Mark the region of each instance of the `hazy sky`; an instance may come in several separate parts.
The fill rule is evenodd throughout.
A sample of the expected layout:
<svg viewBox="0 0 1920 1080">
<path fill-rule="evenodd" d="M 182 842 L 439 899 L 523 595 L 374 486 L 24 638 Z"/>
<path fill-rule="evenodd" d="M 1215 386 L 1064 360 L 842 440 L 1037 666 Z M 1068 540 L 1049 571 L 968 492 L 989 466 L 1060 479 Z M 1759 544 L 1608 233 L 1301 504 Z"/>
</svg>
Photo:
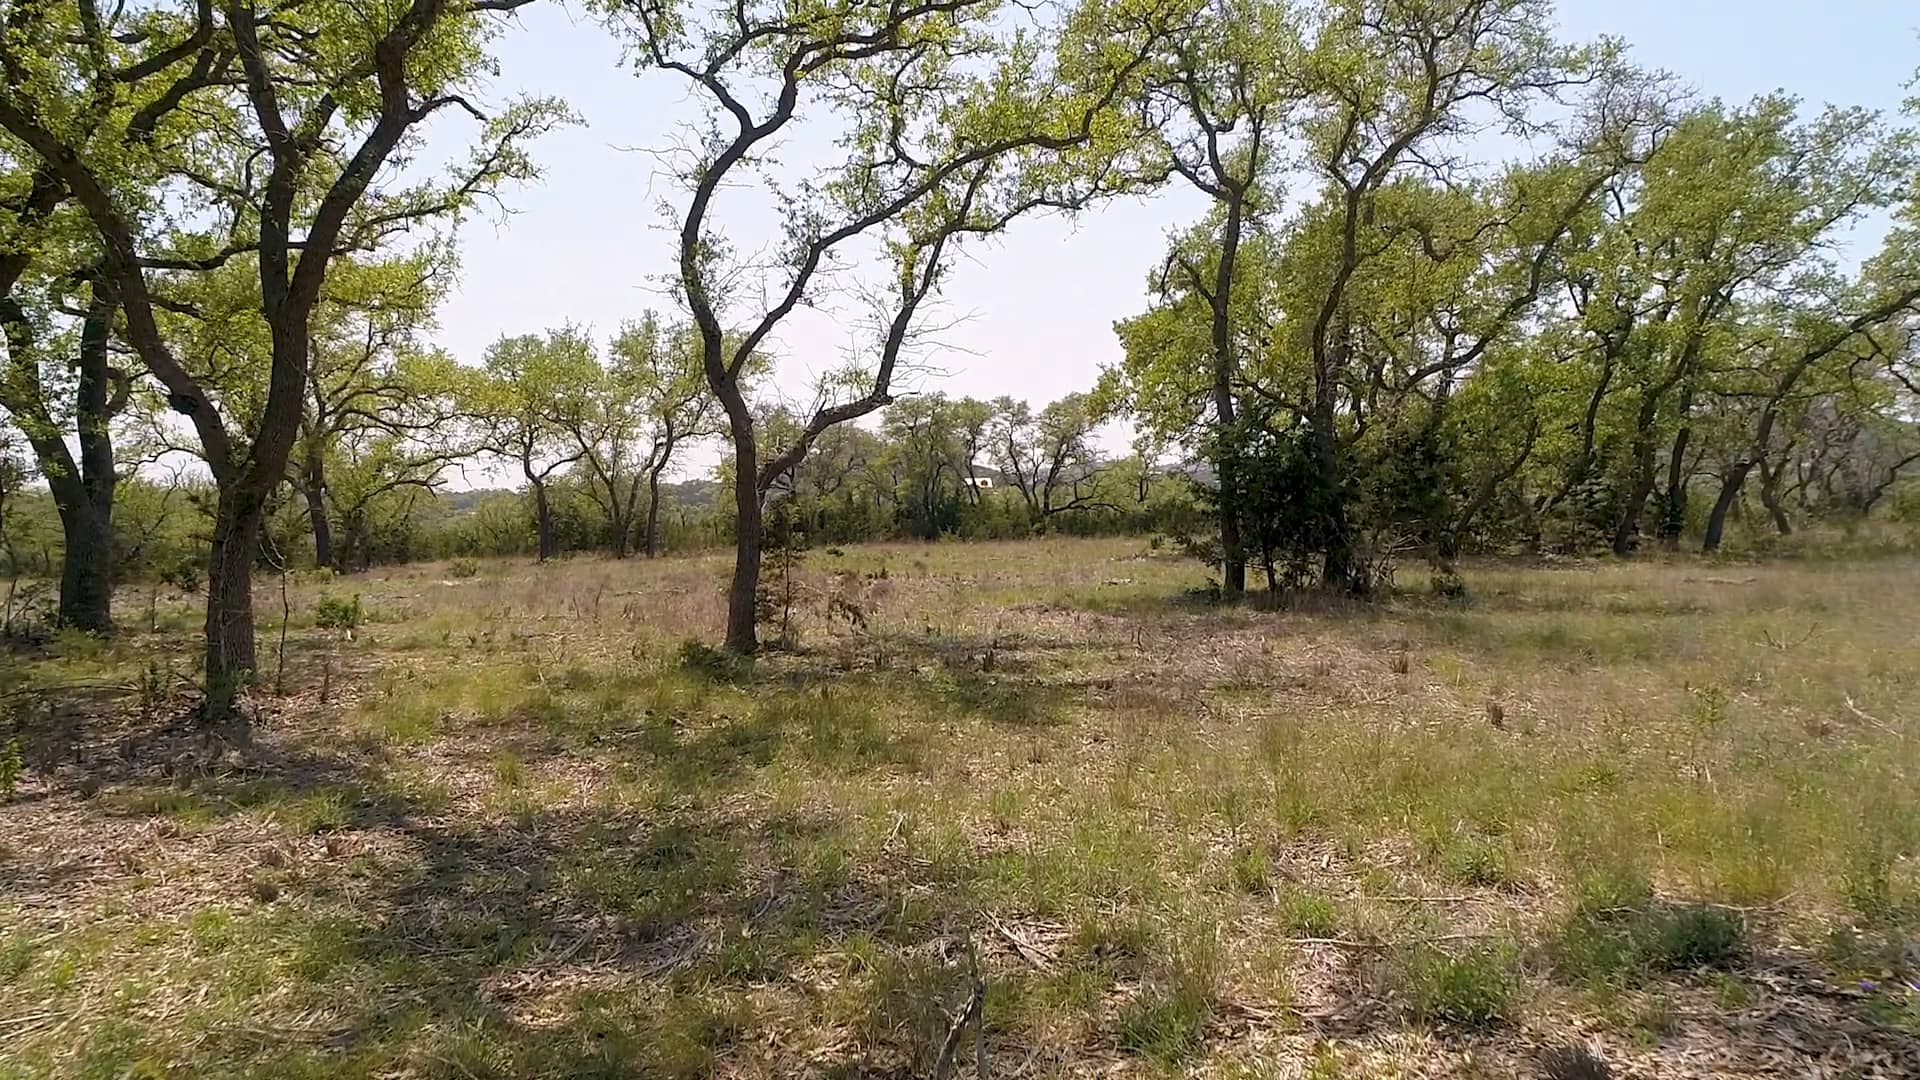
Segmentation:
<svg viewBox="0 0 1920 1080">
<path fill-rule="evenodd" d="M 535 148 L 546 179 L 509 197 L 512 217 L 474 221 L 463 229 L 461 280 L 442 314 L 442 342 L 464 361 L 476 362 L 494 338 L 575 321 L 606 335 L 649 306 L 669 307 L 658 281 L 669 269 L 674 247 L 656 206 L 671 189 L 656 178 L 657 160 L 644 151 L 667 147 L 699 105 L 672 76 L 636 75 L 601 28 L 582 11 L 535 4 L 500 44 L 501 70 L 490 95 L 498 101 L 520 91 L 561 96 L 584 118 L 585 125 L 545 137 Z M 1119 356 L 1112 324 L 1144 308 L 1146 274 L 1163 252 L 1166 234 L 1202 213 L 1201 199 L 1177 187 L 1151 199 L 1114 202 L 1072 221 L 1021 221 L 1004 237 L 974 247 L 947 287 L 945 317 L 961 320 L 940 339 L 954 348 L 936 360 L 946 374 L 925 388 L 985 397 L 1009 394 L 1038 403 L 1090 386 L 1100 366 Z M 1608 34 L 1628 41 L 1639 64 L 1668 70 L 1704 95 L 1739 100 L 1780 88 L 1815 105 L 1830 102 L 1895 110 L 1920 59 L 1920 9 L 1910 0 L 1562 0 L 1559 17 L 1564 40 L 1581 41 Z M 797 393 L 810 373 L 834 365 L 852 336 L 844 317 L 813 313 L 780 333 L 780 383 Z M 751 250 L 766 236 L 764 214 L 728 218 L 736 245 Z"/>
</svg>

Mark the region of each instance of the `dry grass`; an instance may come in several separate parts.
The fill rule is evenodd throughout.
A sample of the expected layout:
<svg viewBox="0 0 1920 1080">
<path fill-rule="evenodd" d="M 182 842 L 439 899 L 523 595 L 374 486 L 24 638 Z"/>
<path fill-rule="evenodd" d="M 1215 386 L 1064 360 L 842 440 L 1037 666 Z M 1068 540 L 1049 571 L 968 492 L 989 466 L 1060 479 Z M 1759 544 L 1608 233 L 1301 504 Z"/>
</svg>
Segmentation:
<svg viewBox="0 0 1920 1080">
<path fill-rule="evenodd" d="M 1201 569 L 1128 540 L 961 546 L 873 546 L 808 556 L 798 649 L 733 672 L 681 649 L 720 623 L 721 559 L 485 565 L 471 578 L 430 565 L 291 587 L 287 694 L 267 697 L 255 747 L 219 753 L 166 728 L 193 618 L 184 599 L 155 611 L 160 630 L 101 645 L 67 641 L 30 670 L 37 682 L 97 688 L 21 719 L 30 765 L 0 832 L 0 1076 L 925 1076 L 967 991 L 969 945 L 986 976 L 985 1044 L 998 1076 L 1536 1076 L 1555 1052 L 1585 1044 L 1619 1076 L 1919 1076 L 1920 797 L 1920 563 L 1655 563 L 1469 567 L 1471 601 L 1215 608 L 1189 596 Z M 348 634 L 312 624 L 320 599 L 359 595 L 365 621 Z"/>
</svg>

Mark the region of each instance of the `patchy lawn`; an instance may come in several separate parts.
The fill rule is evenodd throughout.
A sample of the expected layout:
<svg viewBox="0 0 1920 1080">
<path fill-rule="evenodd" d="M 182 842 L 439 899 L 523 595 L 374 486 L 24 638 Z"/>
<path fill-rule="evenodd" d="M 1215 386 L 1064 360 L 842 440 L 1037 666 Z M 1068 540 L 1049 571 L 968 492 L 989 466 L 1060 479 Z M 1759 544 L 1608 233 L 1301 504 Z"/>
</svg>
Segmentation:
<svg viewBox="0 0 1920 1080">
<path fill-rule="evenodd" d="M 8 696 L 27 769 L 0 815 L 0 1077 L 934 1076 L 949 1041 L 968 1076 L 984 1052 L 995 1076 L 1920 1076 L 1920 562 L 1469 565 L 1470 600 L 1212 608 L 1199 595 L 1203 569 L 1132 540 L 1016 544 L 864 547 L 808 554 L 794 648 L 746 668 L 693 646 L 720 625 L 722 559 L 483 565 L 474 577 L 426 565 L 289 587 L 286 667 L 275 672 L 282 591 L 268 582 L 259 599 L 268 683 L 254 746 L 223 750 L 171 726 L 192 655 L 190 599 L 128 595 L 121 640 L 57 642 Z M 984 1036 L 948 1034 L 980 985 Z"/>
</svg>

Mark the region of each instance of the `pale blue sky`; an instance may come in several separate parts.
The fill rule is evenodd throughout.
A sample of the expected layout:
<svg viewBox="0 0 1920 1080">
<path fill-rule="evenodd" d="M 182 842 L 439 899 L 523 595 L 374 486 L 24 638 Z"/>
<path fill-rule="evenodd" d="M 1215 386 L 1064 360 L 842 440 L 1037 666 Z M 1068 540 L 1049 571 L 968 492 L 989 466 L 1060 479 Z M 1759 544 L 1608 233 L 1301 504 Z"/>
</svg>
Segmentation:
<svg viewBox="0 0 1920 1080">
<path fill-rule="evenodd" d="M 559 95 L 584 117 L 586 125 L 548 136 L 535 149 L 547 175 L 542 183 L 508 198 L 517 213 L 503 221 L 475 221 L 462 230 L 463 267 L 457 290 L 443 311 L 441 341 L 463 360 L 474 363 L 494 338 L 574 321 L 605 334 L 649 306 L 667 307 L 658 283 L 673 253 L 657 207 L 656 160 L 641 151 L 669 146 L 676 126 L 697 114 L 683 87 L 667 76 L 637 75 L 620 64 L 620 51 L 589 16 L 550 5 L 535 5 L 501 44 L 502 71 L 492 90 L 496 100 L 520 91 Z M 1197 218 L 1202 204 L 1192 193 L 1176 188 L 1151 199 L 1115 202 L 1073 221 L 1025 221 L 991 244 L 977 246 L 949 283 L 945 316 L 965 318 L 941 337 L 955 349 L 934 361 L 948 373 L 925 388 L 985 397 L 1009 394 L 1039 403 L 1091 385 L 1101 364 L 1118 358 L 1112 323 L 1144 307 L 1146 273 L 1162 253 L 1166 233 Z M 1604 34 L 1624 38 L 1642 65 L 1667 69 L 1703 94 L 1739 101 L 1779 87 L 1810 103 L 1858 104 L 1893 111 L 1920 59 L 1920 5 L 1898 0 L 1563 0 L 1559 12 L 1563 38 L 1582 41 Z M 811 313 L 780 334 L 780 384 L 797 393 L 810 373 L 834 364 L 850 336 L 841 315 Z M 737 245 L 755 247 L 768 219 L 750 212 L 731 219 Z"/>
</svg>

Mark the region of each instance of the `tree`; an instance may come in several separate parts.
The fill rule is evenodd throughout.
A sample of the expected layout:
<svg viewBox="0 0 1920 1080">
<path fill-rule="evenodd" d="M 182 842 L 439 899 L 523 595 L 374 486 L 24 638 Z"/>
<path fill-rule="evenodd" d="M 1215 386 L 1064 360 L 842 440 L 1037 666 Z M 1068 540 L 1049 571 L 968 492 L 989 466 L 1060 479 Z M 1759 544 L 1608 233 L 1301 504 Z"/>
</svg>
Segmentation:
<svg viewBox="0 0 1920 1080">
<path fill-rule="evenodd" d="M 1258 230 L 1274 202 L 1262 188 L 1288 134 L 1285 127 L 1301 94 L 1297 70 L 1300 48 L 1294 11 L 1277 0 L 1204 0 L 1177 33 L 1168 36 L 1144 80 L 1143 124 L 1158 135 L 1166 171 L 1180 176 L 1214 201 L 1208 232 L 1214 242 L 1202 258 L 1187 245 L 1175 244 L 1167 265 L 1206 306 L 1210 360 L 1208 387 L 1216 430 L 1228 430 L 1236 424 L 1235 386 L 1247 326 L 1235 324 L 1241 244 L 1249 230 Z M 1235 596 L 1245 588 L 1245 559 L 1236 504 L 1239 463 L 1216 452 L 1214 466 L 1220 479 L 1218 507 L 1224 591 Z M 1208 442 L 1217 452 L 1233 445 L 1232 439 Z"/>
<path fill-rule="evenodd" d="M 307 502 L 317 566 L 353 566 L 365 557 L 365 543 L 349 539 L 349 558 L 335 560 L 333 522 L 339 521 L 353 533 L 362 527 L 368 502 L 401 487 L 431 486 L 444 468 L 472 451 L 454 435 L 460 412 L 454 399 L 460 378 L 449 357 L 425 347 L 421 337 L 430 326 L 447 269 L 432 249 L 380 262 L 342 260 L 333 271 L 312 323 L 308 393 L 288 480 Z M 328 462 L 337 457 L 356 469 L 355 483 L 339 491 L 328 481 Z"/>
<path fill-rule="evenodd" d="M 1159 13 L 1089 3 L 1073 12 L 1050 55 L 1025 35 L 1004 44 L 991 24 L 1005 13 L 989 0 L 835 0 L 797 7 L 712 4 L 698 10 L 667 0 L 644 0 L 615 10 L 632 34 L 644 66 L 680 78 L 712 104 L 713 123 L 699 133 L 681 172 L 688 198 L 674 213 L 678 230 L 678 284 L 699 333 L 703 371 L 727 418 L 733 460 L 736 548 L 728 599 L 727 648 L 748 655 L 757 647 L 754 602 L 759 578 L 763 500 L 822 432 L 888 406 L 903 351 L 916 341 L 920 308 L 935 294 L 962 237 L 998 231 L 1015 217 L 1041 207 L 1079 205 L 1109 186 L 1129 132 L 1110 118 L 1149 46 L 1162 32 Z M 831 383 L 843 393 L 823 396 L 790 446 L 765 459 L 743 380 L 747 364 L 790 313 L 828 286 L 821 270 L 853 240 L 879 232 L 893 281 L 874 296 L 879 306 L 872 359 Z M 774 269 L 734 260 L 713 216 L 715 197 L 765 160 L 766 152 L 800 116 L 804 93 L 844 125 L 845 159 L 784 203 L 785 235 Z M 748 295 L 769 298 L 750 315 L 736 314 Z M 737 280 L 758 270 L 767 273 L 758 290 Z M 727 343 L 728 320 L 743 328 L 736 345 Z"/>
<path fill-rule="evenodd" d="M 306 399 L 311 322 L 332 262 L 342 252 L 368 249 L 416 222 L 457 213 L 503 181 L 533 174 L 522 144 L 561 117 L 550 103 L 522 102 L 489 121 L 466 96 L 482 68 L 490 15 L 519 6 L 524 0 L 418 0 L 376 8 L 296 5 L 263 12 L 246 0 L 228 0 L 218 12 L 205 0 L 189 15 L 116 12 L 103 18 L 91 0 L 80 0 L 75 18 L 50 19 L 51 3 L 18 3 L 0 54 L 8 79 L 0 104 L 0 127 L 21 142 L 85 212 L 102 254 L 102 271 L 125 315 L 125 339 L 195 432 L 218 492 L 208 562 L 204 716 L 232 720 L 237 692 L 257 668 L 250 575 L 269 498 L 282 481 Z M 239 426 L 170 346 L 159 320 L 169 275 L 211 269 L 250 254 L 270 350 L 259 424 Z M 485 145 L 450 180 L 400 187 L 377 183 L 383 168 L 428 119 L 452 107 L 485 121 Z M 208 110 L 174 112 L 201 126 L 151 140 L 153 105 L 204 94 Z M 149 41 L 120 20 L 156 21 L 177 32 L 158 50 L 125 65 L 123 37 Z M 202 221 L 207 200 L 217 209 L 214 229 L 168 228 L 168 197 L 179 188 Z M 147 146 L 218 148 L 189 160 L 163 160 Z M 115 103 L 97 120 L 77 105 L 103 98 Z M 223 92 L 237 82 L 241 101 Z"/>
<path fill-rule="evenodd" d="M 478 444 L 482 453 L 512 463 L 524 479 L 533 498 L 538 558 L 544 562 L 559 553 L 550 486 L 554 474 L 580 460 L 585 450 L 570 433 L 586 426 L 600 372 L 592 342 L 583 331 L 567 326 L 544 334 L 501 338 L 488 348 L 484 361 L 484 376 L 468 390 L 465 412 L 480 425 Z"/>
<path fill-rule="evenodd" d="M 638 525 L 642 549 L 650 558 L 658 554 L 658 516 L 661 478 L 685 443 L 716 434 L 714 400 L 706 387 L 696 339 L 688 326 L 663 326 L 658 316 L 649 311 L 638 321 L 624 326 L 611 342 L 611 365 L 599 375 L 588 411 L 568 425 L 577 446 L 589 495 L 608 520 L 610 549 L 616 558 L 627 557 Z M 639 518 L 642 492 L 647 496 L 644 521 Z"/>
<path fill-rule="evenodd" d="M 1445 173 L 1445 142 L 1472 129 L 1478 115 L 1490 115 L 1517 132 L 1529 130 L 1528 109 L 1542 98 L 1587 80 L 1591 57 L 1553 42 L 1551 9 L 1543 0 L 1440 0 L 1373 5 L 1354 0 L 1333 3 L 1304 65 L 1314 104 L 1306 127 L 1307 155 L 1328 189 L 1320 205 L 1319 273 L 1293 298 L 1305 314 L 1300 338 L 1310 374 L 1304 420 L 1319 464 L 1320 483 L 1337 494 L 1347 481 L 1342 442 L 1341 399 L 1359 356 L 1350 295 L 1363 266 L 1381 250 L 1366 242 L 1381 230 L 1382 202 L 1400 176 Z M 1335 495 L 1322 579 L 1337 587 L 1366 587 L 1354 575 L 1352 538 L 1342 500 Z M 1529 292 L 1537 296 L 1540 275 L 1534 274 Z"/>
<path fill-rule="evenodd" d="M 52 494 L 64 540 L 57 618 L 62 625 L 103 635 L 113 629 L 111 603 L 115 573 L 113 520 L 115 489 L 120 480 L 111 425 L 127 404 L 132 386 L 130 373 L 113 361 L 112 345 L 116 306 L 111 285 L 89 268 L 44 284 L 49 291 L 40 298 L 52 312 L 78 312 L 79 331 L 50 337 L 42 331 L 49 320 L 32 317 L 15 289 L 30 260 L 29 244 L 0 256 L 0 323 L 4 323 L 8 362 L 0 379 L 0 400 L 27 441 Z M 65 284 L 76 286 L 86 299 L 61 294 Z"/>
<path fill-rule="evenodd" d="M 1097 483 L 1104 466 L 1090 441 L 1095 418 L 1087 395 L 1075 393 L 1048 404 L 1036 416 L 1027 404 L 1006 398 L 998 399 L 996 462 L 1026 503 L 1029 524 L 1042 526 L 1056 514 L 1094 509 L 1119 510 L 1098 491 Z"/>
</svg>

